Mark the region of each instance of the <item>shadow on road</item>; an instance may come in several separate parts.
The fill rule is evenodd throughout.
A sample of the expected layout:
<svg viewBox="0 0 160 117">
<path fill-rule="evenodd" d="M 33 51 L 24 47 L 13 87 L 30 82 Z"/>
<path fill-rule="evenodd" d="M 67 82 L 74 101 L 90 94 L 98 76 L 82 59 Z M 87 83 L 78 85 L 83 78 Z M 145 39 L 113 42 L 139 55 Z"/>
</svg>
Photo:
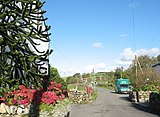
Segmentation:
<svg viewBox="0 0 160 117">
<path fill-rule="evenodd" d="M 153 114 L 160 116 L 160 112 L 154 110 L 149 107 L 149 106 L 137 103 L 131 103 L 131 107 L 133 107 L 141 111 L 142 111 Z"/>
<path fill-rule="evenodd" d="M 117 94 L 115 91 L 111 91 L 110 93 Z"/>
<path fill-rule="evenodd" d="M 155 111 L 148 106 L 147 104 L 143 104 L 129 101 L 129 98 L 127 97 L 120 97 L 119 99 L 131 102 L 130 105 L 132 107 L 138 109 L 136 110 L 144 111 L 144 112 L 156 115 L 160 116 L 160 112 Z"/>
<path fill-rule="evenodd" d="M 129 101 L 129 98 L 127 97 L 120 97 L 121 100 Z"/>
</svg>

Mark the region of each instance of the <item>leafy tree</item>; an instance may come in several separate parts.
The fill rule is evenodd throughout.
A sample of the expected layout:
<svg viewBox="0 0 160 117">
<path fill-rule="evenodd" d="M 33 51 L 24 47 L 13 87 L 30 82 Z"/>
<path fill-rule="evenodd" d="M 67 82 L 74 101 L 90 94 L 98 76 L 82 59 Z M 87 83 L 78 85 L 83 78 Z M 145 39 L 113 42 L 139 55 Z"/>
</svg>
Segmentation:
<svg viewBox="0 0 160 117">
<path fill-rule="evenodd" d="M 60 77 L 59 73 L 57 69 L 53 67 L 50 67 L 50 81 L 54 81 L 54 79 L 56 79 L 60 78 Z"/>
<path fill-rule="evenodd" d="M 64 79 L 61 78 L 57 69 L 53 67 L 50 67 L 50 76 L 49 81 L 55 81 L 62 84 L 62 89 L 67 89 L 67 84 L 64 80 Z"/>
<path fill-rule="evenodd" d="M 48 19 L 43 17 L 43 16 L 46 11 L 42 10 L 42 5 L 43 7 L 44 2 L 40 2 L 39 0 L 1 0 L 0 3 L 0 62 L 0 83 L 1 87 L 6 87 L 10 88 L 15 85 L 24 84 L 28 86 L 33 85 L 37 85 L 42 83 L 43 79 L 42 79 L 45 75 L 45 74 L 41 72 L 40 68 L 42 68 L 43 62 L 44 61 L 49 62 L 48 57 L 51 52 L 50 50 L 44 51 L 42 51 L 37 48 L 40 42 L 46 42 L 46 43 L 50 41 L 49 36 L 50 35 L 48 32 L 50 28 L 50 26 L 45 25 L 45 21 Z"/>
<path fill-rule="evenodd" d="M 140 56 L 136 59 L 138 60 L 133 60 L 133 62 L 127 70 L 125 71 L 132 84 L 136 90 L 142 89 L 146 84 L 151 84 L 152 82 L 152 84 L 157 82 L 157 78 L 156 78 L 151 66 L 156 62 L 156 58 L 147 56 L 148 55 L 143 55 L 145 56 Z M 136 73 L 137 70 L 137 75 Z M 137 64 L 137 68 L 136 66 Z"/>
<path fill-rule="evenodd" d="M 81 74 L 80 73 L 76 73 L 72 76 L 76 78 L 81 78 Z"/>
<path fill-rule="evenodd" d="M 160 55 L 158 55 L 157 58 L 158 61 L 160 61 Z"/>
<path fill-rule="evenodd" d="M 68 76 L 66 81 L 68 85 L 69 84 L 72 84 L 77 83 L 77 78 L 76 78 L 72 76 Z"/>
<path fill-rule="evenodd" d="M 121 67 L 122 68 L 118 67 L 115 69 L 115 75 L 114 73 L 115 78 L 122 78 L 122 76 L 123 68 Z"/>
<path fill-rule="evenodd" d="M 88 77 L 86 73 L 83 73 L 82 76 L 82 78 L 87 78 Z"/>
</svg>

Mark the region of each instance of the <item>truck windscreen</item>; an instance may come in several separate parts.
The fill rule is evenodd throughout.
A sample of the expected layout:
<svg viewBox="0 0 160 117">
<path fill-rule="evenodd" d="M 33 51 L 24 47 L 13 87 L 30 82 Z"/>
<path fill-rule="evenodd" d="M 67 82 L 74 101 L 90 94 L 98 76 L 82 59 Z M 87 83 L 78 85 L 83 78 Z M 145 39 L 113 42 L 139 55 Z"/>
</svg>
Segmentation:
<svg viewBox="0 0 160 117">
<path fill-rule="evenodd" d="M 130 87 L 129 86 L 128 84 L 122 84 L 119 86 L 126 88 Z"/>
</svg>

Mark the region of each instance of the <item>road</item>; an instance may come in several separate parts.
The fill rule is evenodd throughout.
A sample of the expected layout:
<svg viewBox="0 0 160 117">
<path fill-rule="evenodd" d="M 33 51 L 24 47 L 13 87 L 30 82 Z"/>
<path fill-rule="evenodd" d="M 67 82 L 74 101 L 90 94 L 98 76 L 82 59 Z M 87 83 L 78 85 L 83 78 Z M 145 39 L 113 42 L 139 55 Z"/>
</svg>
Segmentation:
<svg viewBox="0 0 160 117">
<path fill-rule="evenodd" d="M 154 113 L 150 110 L 146 106 L 135 103 L 128 101 L 128 94 L 117 94 L 114 92 L 110 90 L 101 88 L 97 88 L 98 93 L 98 97 L 93 103 L 89 104 L 83 104 L 77 105 L 79 104 L 72 105 L 72 108 L 70 113 L 70 117 L 160 117 L 160 116 Z"/>
</svg>

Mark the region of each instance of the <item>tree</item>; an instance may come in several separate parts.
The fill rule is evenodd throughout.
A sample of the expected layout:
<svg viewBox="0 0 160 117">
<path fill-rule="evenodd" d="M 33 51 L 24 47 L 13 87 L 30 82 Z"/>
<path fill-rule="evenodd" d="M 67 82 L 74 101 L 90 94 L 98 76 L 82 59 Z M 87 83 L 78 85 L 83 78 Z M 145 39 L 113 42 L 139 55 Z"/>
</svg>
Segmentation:
<svg viewBox="0 0 160 117">
<path fill-rule="evenodd" d="M 71 84 L 76 82 L 73 76 L 68 76 L 66 80 L 67 84 Z"/>
<path fill-rule="evenodd" d="M 49 80 L 50 82 L 54 82 L 54 81 L 58 83 L 61 83 L 62 85 L 62 89 L 66 90 L 67 88 L 67 83 L 63 80 L 65 79 L 61 78 L 57 69 L 53 67 L 50 67 L 50 76 Z"/>
<path fill-rule="evenodd" d="M 57 69 L 53 67 L 50 67 L 50 79 L 48 80 L 53 81 L 55 80 L 53 79 L 59 79 L 60 77 L 59 73 Z"/>
<path fill-rule="evenodd" d="M 160 61 L 160 55 L 158 55 L 157 58 L 158 61 Z"/>
<path fill-rule="evenodd" d="M 24 84 L 28 86 L 32 85 L 36 86 L 41 83 L 45 74 L 42 73 L 40 69 L 43 66 L 44 62 L 49 62 L 48 57 L 51 52 L 49 49 L 46 51 L 42 51 L 37 48 L 41 41 L 42 42 L 46 42 L 46 43 L 50 41 L 49 36 L 50 35 L 48 32 L 50 28 L 50 26 L 45 25 L 45 21 L 48 19 L 43 17 L 43 16 L 46 11 L 42 10 L 42 5 L 43 7 L 44 2 L 40 2 L 39 0 L 1 0 L 0 3 L 0 62 L 0 83 L 1 87 L 6 87 L 10 88 L 15 85 Z"/>
<path fill-rule="evenodd" d="M 153 74 L 152 68 L 151 66 L 156 62 L 156 58 L 147 56 L 148 55 L 143 55 L 145 56 L 140 56 L 136 59 L 138 60 L 133 60 L 133 62 L 130 66 L 125 72 L 128 77 L 130 80 L 133 86 L 137 89 L 142 89 L 145 85 L 147 83 L 156 83 L 157 80 L 154 73 Z M 137 70 L 137 74 L 136 72 Z"/>
<path fill-rule="evenodd" d="M 122 78 L 122 76 L 123 68 L 121 67 L 122 68 L 118 67 L 115 69 L 115 75 L 114 73 L 115 78 Z"/>
<path fill-rule="evenodd" d="M 72 76 L 75 78 L 81 79 L 79 78 L 81 78 L 81 74 L 80 73 L 76 73 Z"/>
</svg>

